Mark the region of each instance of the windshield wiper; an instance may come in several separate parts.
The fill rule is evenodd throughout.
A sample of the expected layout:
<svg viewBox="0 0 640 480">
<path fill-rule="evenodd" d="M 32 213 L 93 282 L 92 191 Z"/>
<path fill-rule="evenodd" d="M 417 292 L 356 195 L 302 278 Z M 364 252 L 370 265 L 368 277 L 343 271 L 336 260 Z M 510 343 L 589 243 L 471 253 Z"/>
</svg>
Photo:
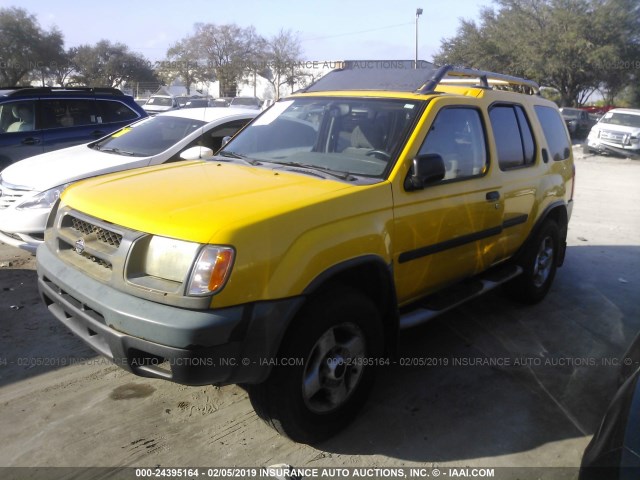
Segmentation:
<svg viewBox="0 0 640 480">
<path fill-rule="evenodd" d="M 98 149 L 102 152 L 109 153 L 113 153 L 121 155 L 131 156 L 135 156 L 137 155 L 133 152 L 122 150 L 114 147 L 112 148 Z"/>
<path fill-rule="evenodd" d="M 305 164 L 294 162 L 269 162 L 287 167 L 294 167 L 298 168 L 307 169 L 320 172 L 334 177 L 342 180 L 349 181 L 355 180 L 354 176 L 347 172 L 337 171 L 330 169 L 318 166 Z"/>
<path fill-rule="evenodd" d="M 250 165 L 261 165 L 261 163 L 260 162 L 256 160 L 250 159 L 245 156 L 232 151 L 225 150 L 220 152 L 215 156 L 219 156 L 241 160 L 245 162 Z"/>
</svg>

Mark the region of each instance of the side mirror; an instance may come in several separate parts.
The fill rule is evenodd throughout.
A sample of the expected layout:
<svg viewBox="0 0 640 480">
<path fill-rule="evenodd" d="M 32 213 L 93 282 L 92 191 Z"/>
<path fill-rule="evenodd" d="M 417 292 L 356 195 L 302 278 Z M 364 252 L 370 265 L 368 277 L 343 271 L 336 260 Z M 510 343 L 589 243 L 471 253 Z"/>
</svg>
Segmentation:
<svg viewBox="0 0 640 480">
<path fill-rule="evenodd" d="M 436 183 L 444 179 L 446 173 L 443 158 L 438 154 L 423 154 L 413 159 L 413 166 L 404 182 L 404 186 L 407 191 L 420 190 L 429 184 Z"/>
<path fill-rule="evenodd" d="M 186 160 L 199 160 L 199 159 L 212 157 L 214 153 L 210 148 L 199 146 L 194 146 L 184 151 L 179 155 L 181 159 Z"/>
</svg>

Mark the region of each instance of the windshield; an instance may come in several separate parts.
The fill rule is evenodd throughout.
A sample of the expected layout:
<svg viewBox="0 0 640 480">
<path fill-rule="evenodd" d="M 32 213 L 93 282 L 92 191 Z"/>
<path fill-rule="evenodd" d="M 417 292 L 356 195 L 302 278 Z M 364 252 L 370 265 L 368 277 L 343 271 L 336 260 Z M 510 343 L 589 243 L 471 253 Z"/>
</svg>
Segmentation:
<svg viewBox="0 0 640 480">
<path fill-rule="evenodd" d="M 579 116 L 581 112 L 580 110 L 570 109 L 561 109 L 562 116 L 566 118 L 571 118 L 575 119 L 580 117 Z"/>
<path fill-rule="evenodd" d="M 607 124 L 625 126 L 631 127 L 640 128 L 640 115 L 624 113 L 609 112 L 604 115 L 600 121 L 600 123 Z"/>
<path fill-rule="evenodd" d="M 207 123 L 203 121 L 171 116 L 155 116 L 121 129 L 104 139 L 93 144 L 92 148 L 110 153 L 133 156 L 152 156 L 164 151 Z"/>
<path fill-rule="evenodd" d="M 250 98 L 234 97 L 231 103 L 234 106 L 258 106 L 258 102 L 255 98 Z"/>
<path fill-rule="evenodd" d="M 382 178 L 399 152 L 423 102 L 387 99 L 315 98 L 300 99 L 281 101 L 275 104 L 235 138 L 219 153 L 226 156 L 237 156 L 252 160 L 299 167 L 322 169 L 335 173 Z"/>
<path fill-rule="evenodd" d="M 147 105 L 166 106 L 172 106 L 172 99 L 169 97 L 152 97 L 148 100 Z"/>
</svg>

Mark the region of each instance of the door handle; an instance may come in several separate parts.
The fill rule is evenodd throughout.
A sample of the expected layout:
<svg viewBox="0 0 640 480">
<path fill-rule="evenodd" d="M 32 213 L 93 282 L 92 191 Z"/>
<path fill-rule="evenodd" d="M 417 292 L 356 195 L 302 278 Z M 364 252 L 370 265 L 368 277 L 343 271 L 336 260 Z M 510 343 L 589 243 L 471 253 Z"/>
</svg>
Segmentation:
<svg viewBox="0 0 640 480">
<path fill-rule="evenodd" d="M 96 130 L 92 132 L 92 135 L 97 138 L 101 137 L 105 135 L 105 133 L 104 131 Z"/>
<path fill-rule="evenodd" d="M 500 199 L 500 193 L 497 191 L 491 191 L 486 194 L 486 200 L 489 201 L 496 201 Z"/>
<path fill-rule="evenodd" d="M 25 145 L 34 145 L 40 143 L 40 139 L 39 139 L 35 137 L 27 137 L 29 138 L 25 138 L 21 143 Z"/>
</svg>

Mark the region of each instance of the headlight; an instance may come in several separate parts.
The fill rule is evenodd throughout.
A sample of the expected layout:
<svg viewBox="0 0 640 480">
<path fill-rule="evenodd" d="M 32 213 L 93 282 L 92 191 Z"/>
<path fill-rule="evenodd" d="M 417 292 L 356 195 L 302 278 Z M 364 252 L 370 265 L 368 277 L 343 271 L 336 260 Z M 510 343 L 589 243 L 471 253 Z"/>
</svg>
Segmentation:
<svg viewBox="0 0 640 480">
<path fill-rule="evenodd" d="M 160 236 L 152 236 L 147 246 L 145 263 L 143 269 L 145 274 L 156 277 L 181 283 L 185 281 L 200 245 L 196 243 L 182 241 Z"/>
<path fill-rule="evenodd" d="M 128 281 L 139 286 L 173 294 L 192 296 L 204 296 L 214 293 L 223 287 L 230 273 L 234 258 L 234 250 L 230 247 L 211 245 L 206 245 L 159 236 L 149 235 L 134 242 L 126 269 L 126 276 Z"/>
<path fill-rule="evenodd" d="M 187 295 L 194 296 L 199 296 L 213 293 L 221 289 L 225 284 L 232 267 L 234 256 L 234 250 L 228 247 L 208 245 L 203 248 L 194 265 L 186 290 Z"/>
<path fill-rule="evenodd" d="M 35 208 L 50 209 L 59 198 L 62 193 L 71 183 L 68 183 L 42 192 L 20 204 L 15 209 L 30 209 Z"/>
</svg>

